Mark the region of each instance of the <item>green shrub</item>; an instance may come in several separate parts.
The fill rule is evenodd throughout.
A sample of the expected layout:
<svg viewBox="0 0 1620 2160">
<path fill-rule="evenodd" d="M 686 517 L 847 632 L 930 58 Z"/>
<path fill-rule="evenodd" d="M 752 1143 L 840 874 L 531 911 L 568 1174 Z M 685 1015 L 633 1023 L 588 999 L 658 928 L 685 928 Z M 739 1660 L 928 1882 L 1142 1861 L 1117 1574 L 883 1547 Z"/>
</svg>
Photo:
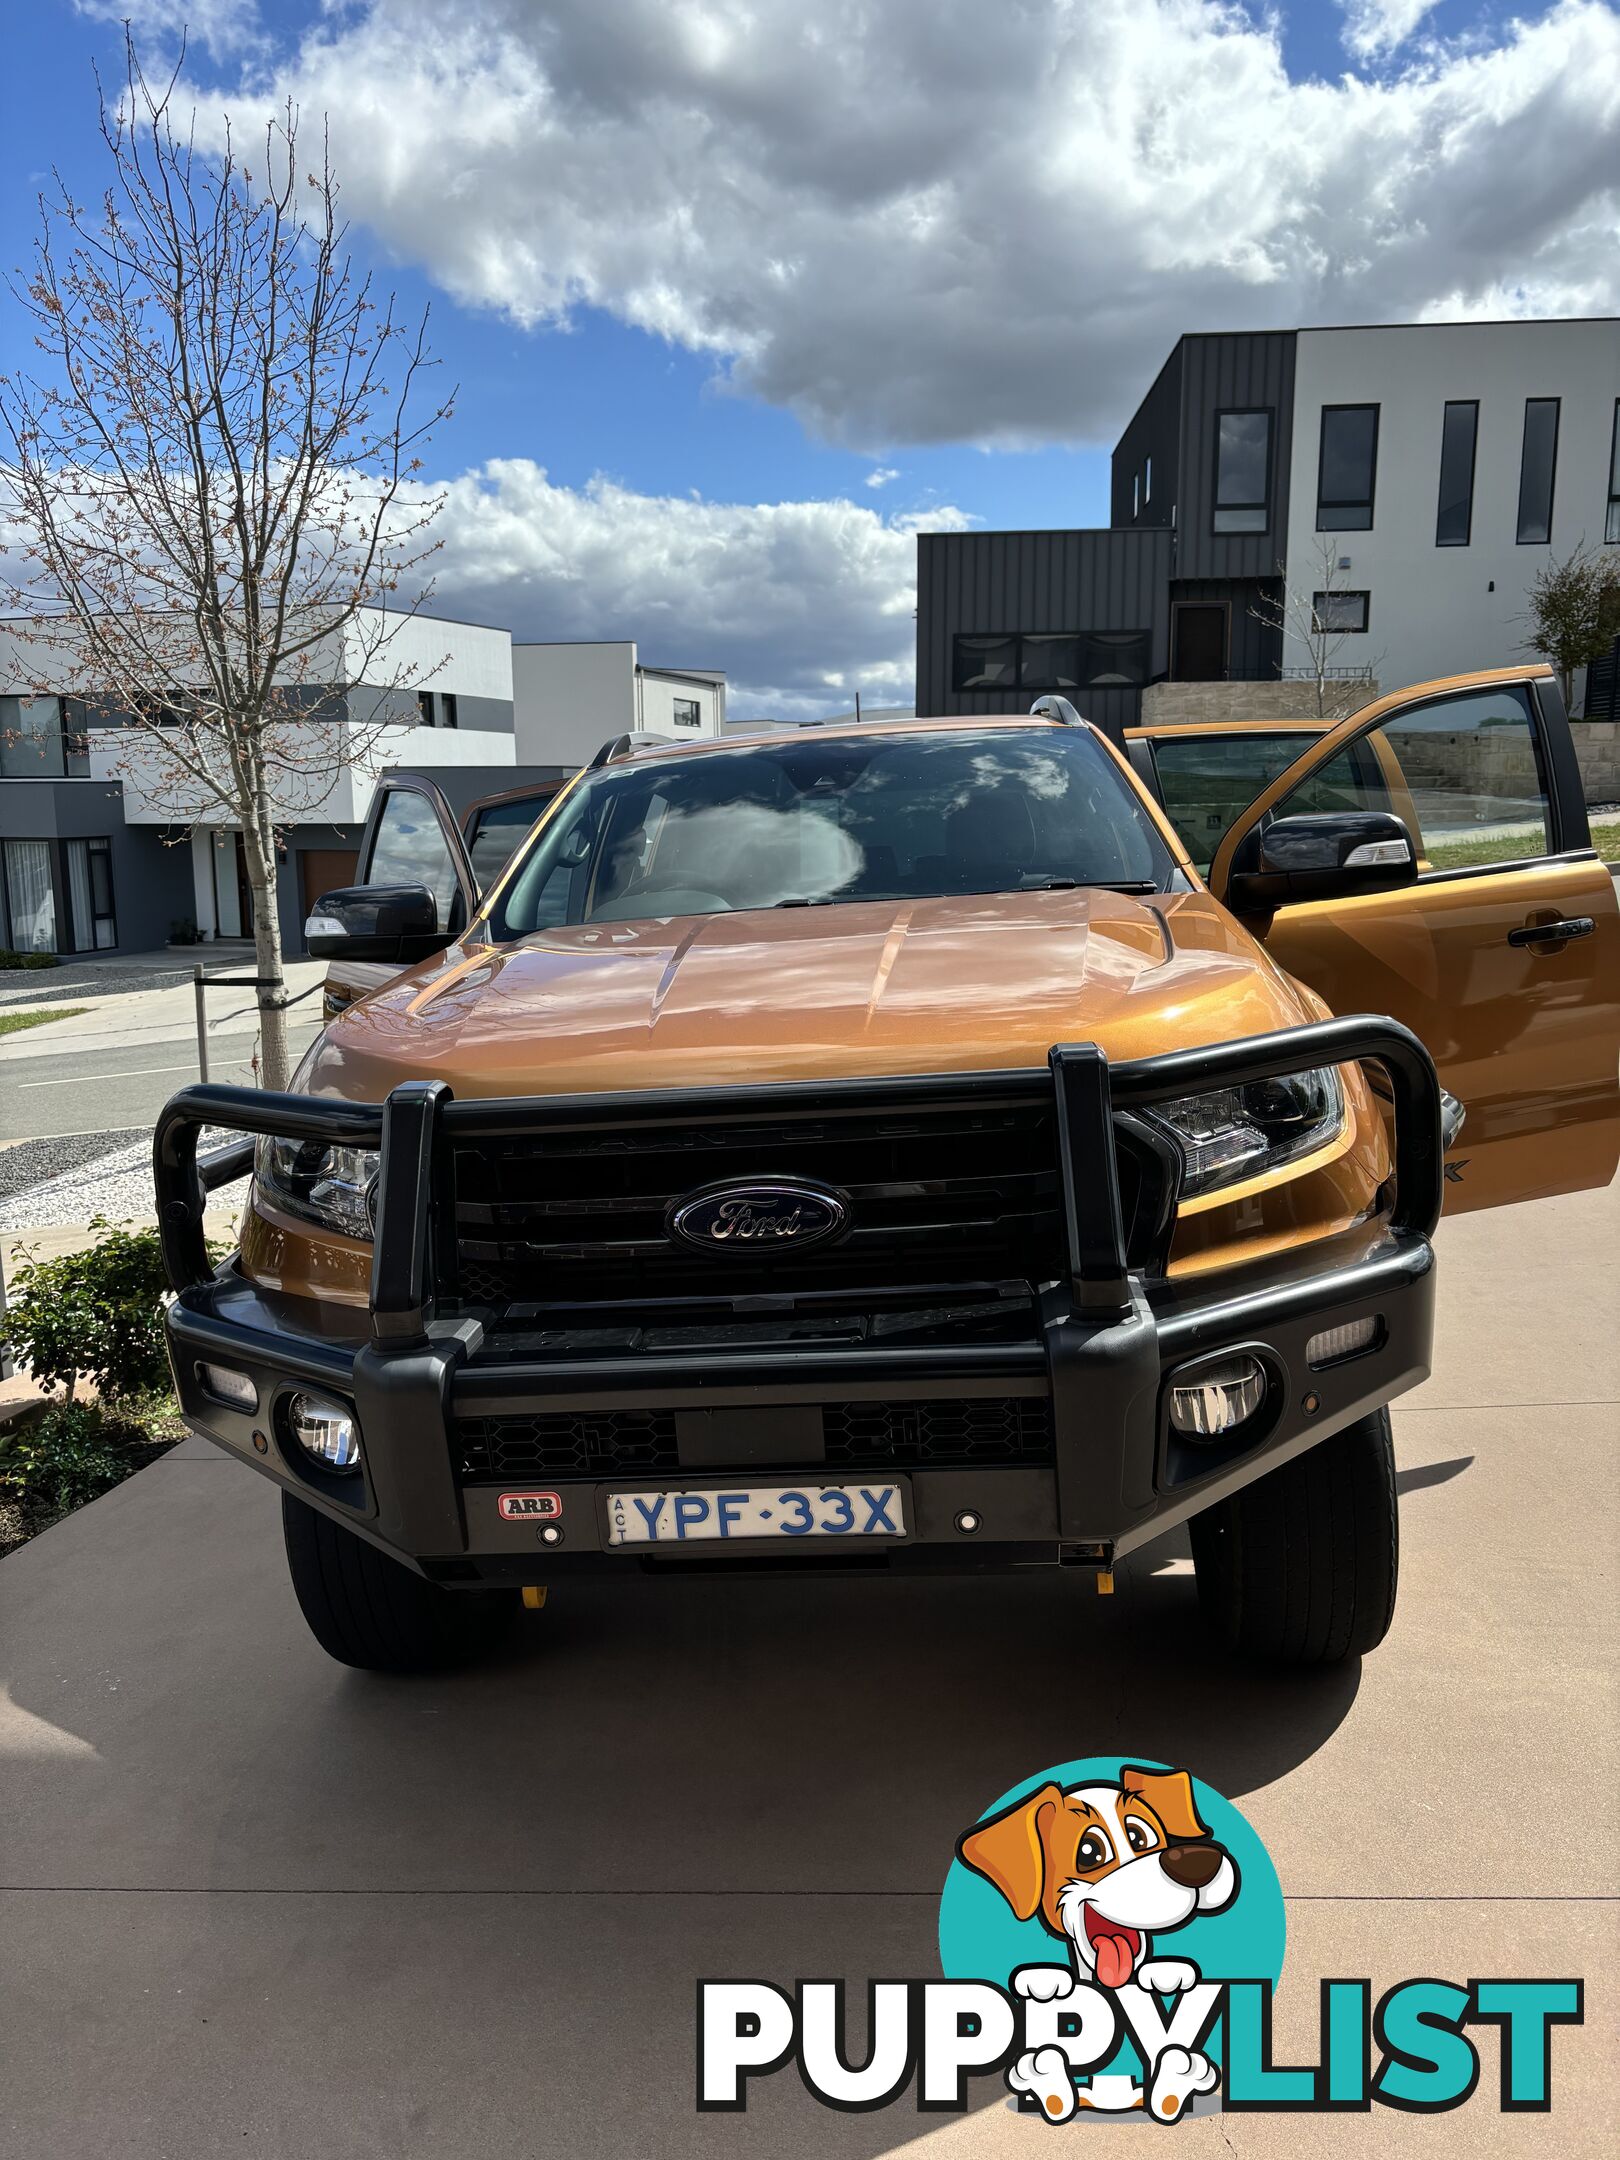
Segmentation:
<svg viewBox="0 0 1620 2160">
<path fill-rule="evenodd" d="M 26 1259 L 12 1274 L 10 1289 L 14 1302 L 0 1322 L 0 1336 L 43 1388 L 72 1390 L 78 1378 L 92 1378 L 101 1397 L 114 1401 L 168 1391 L 169 1373 L 162 1332 L 162 1301 L 166 1286 L 156 1229 L 130 1230 L 97 1217 L 89 1227 L 102 1235 L 92 1247 L 49 1260 Z"/>
<path fill-rule="evenodd" d="M 140 1428 L 114 1421 L 94 1403 L 66 1401 L 52 1404 L 34 1421 L 0 1432 L 0 1492 L 26 1509 L 31 1528 L 39 1528 L 110 1489 L 148 1459 L 154 1450 Z"/>
<path fill-rule="evenodd" d="M 20 952 L 0 947 L 0 970 L 31 970 L 56 968 L 60 963 L 57 955 L 40 952 Z"/>
</svg>

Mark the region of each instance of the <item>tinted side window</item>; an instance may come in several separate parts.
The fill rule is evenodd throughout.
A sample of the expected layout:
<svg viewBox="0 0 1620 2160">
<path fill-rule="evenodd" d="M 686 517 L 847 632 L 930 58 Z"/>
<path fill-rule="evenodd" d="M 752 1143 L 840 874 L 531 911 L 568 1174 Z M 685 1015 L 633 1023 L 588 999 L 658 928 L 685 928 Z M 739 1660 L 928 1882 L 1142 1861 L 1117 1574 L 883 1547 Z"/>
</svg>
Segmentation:
<svg viewBox="0 0 1620 2160">
<path fill-rule="evenodd" d="M 1307 748 L 1311 738 L 1304 733 L 1278 732 L 1159 738 L 1153 746 L 1164 807 L 1200 870 L 1206 872 L 1221 837 L 1257 794 Z"/>
<path fill-rule="evenodd" d="M 1375 762 L 1358 770 L 1340 802 L 1313 799 L 1328 776 L 1325 771 L 1278 806 L 1278 813 L 1329 808 L 1392 809 L 1417 827 L 1415 834 L 1425 869 L 1442 870 L 1510 862 L 1547 854 L 1551 844 L 1547 797 L 1527 694 L 1510 686 L 1441 699 L 1401 711 L 1362 740 Z"/>
<path fill-rule="evenodd" d="M 395 788 L 387 793 L 366 878 L 367 885 L 424 884 L 435 896 L 439 929 L 449 929 L 459 912 L 460 891 L 449 846 L 430 801 L 411 789 Z"/>
<path fill-rule="evenodd" d="M 552 790 L 539 795 L 489 805 L 475 812 L 469 839 L 469 853 L 479 891 L 484 894 L 495 883 L 511 856 L 550 801 Z"/>
</svg>

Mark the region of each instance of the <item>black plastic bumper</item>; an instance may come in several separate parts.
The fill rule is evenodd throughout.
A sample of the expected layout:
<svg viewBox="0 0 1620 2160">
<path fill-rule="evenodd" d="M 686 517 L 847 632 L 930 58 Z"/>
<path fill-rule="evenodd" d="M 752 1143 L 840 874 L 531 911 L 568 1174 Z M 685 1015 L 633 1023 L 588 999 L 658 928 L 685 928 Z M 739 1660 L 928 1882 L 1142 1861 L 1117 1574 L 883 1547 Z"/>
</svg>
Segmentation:
<svg viewBox="0 0 1620 2160">
<path fill-rule="evenodd" d="M 1429 1370 L 1434 1273 L 1431 1237 L 1441 1203 L 1440 1094 L 1428 1055 L 1409 1031 L 1386 1019 L 1346 1019 L 1114 1067 L 1090 1044 L 1054 1048 L 1047 1072 L 944 1077 L 937 1085 L 1056 1090 L 1068 1279 L 1044 1286 L 1029 1340 L 919 1348 L 827 1347 L 494 1362 L 478 1319 L 435 1310 L 432 1245 L 440 1145 L 456 1128 L 506 1132 L 661 1115 L 696 1120 L 823 1106 L 830 1094 L 881 1098 L 887 1081 L 509 1102 L 453 1102 L 442 1085 L 410 1083 L 377 1107 L 210 1086 L 183 1090 L 160 1118 L 154 1145 L 160 1224 L 174 1290 L 167 1327 L 181 1404 L 192 1426 L 364 1536 L 448 1584 L 533 1580 L 582 1570 L 752 1562 L 978 1569 L 1056 1562 L 1104 1566 L 1419 1382 Z M 1258 1267 L 1176 1284 L 1127 1267 L 1115 1169 L 1113 1119 L 1155 1103 L 1318 1066 L 1367 1059 L 1382 1065 L 1394 1107 L 1395 1193 L 1389 1218 Z M 544 1548 L 534 1521 L 501 1519 L 498 1484 L 457 1474 L 457 1421 L 546 1409 L 742 1410 L 767 1427 L 782 1408 L 864 1400 L 890 1405 L 971 1397 L 1036 1398 L 1050 1421 L 1050 1460 L 1010 1467 L 824 1467 L 813 1459 L 682 1457 L 678 1471 L 506 1482 L 554 1487 L 562 1503 Z M 205 1192 L 247 1174 L 250 1141 L 198 1162 L 197 1134 L 208 1125 L 380 1148 L 380 1203 L 369 1316 L 258 1290 L 232 1268 L 210 1271 L 200 1229 Z M 607 1548 L 606 1491 L 831 1484 L 880 1478 L 903 1487 L 908 1534 L 903 1541 L 739 1540 L 677 1549 Z M 1259 1358 L 1269 1382 L 1261 1410 L 1229 1437 L 1198 1443 L 1170 1426 L 1167 1383 L 1179 1367 L 1239 1348 Z M 364 1445 L 364 1473 L 343 1478 L 314 1468 L 289 1436 L 285 1405 L 301 1386 L 353 1406 Z M 1374 1323 L 1368 1347 L 1339 1362 L 1311 1362 L 1311 1338 L 1363 1319 Z M 219 1401 L 199 1375 L 209 1362 L 249 1375 L 258 1395 L 252 1415 Z"/>
</svg>

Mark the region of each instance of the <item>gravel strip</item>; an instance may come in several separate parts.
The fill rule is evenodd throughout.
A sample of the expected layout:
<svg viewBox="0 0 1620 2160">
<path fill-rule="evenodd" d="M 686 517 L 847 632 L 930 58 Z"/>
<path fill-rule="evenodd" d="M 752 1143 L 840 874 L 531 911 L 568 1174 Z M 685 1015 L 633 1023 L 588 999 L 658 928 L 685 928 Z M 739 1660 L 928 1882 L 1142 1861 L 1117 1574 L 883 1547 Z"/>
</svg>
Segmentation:
<svg viewBox="0 0 1620 2160">
<path fill-rule="evenodd" d="M 0 1005 L 36 1004 L 104 997 L 156 989 L 170 989 L 191 979 L 190 967 L 158 970 L 113 969 L 104 965 L 91 969 L 76 968 L 69 962 L 54 970 L 0 970 Z"/>
<path fill-rule="evenodd" d="M 125 1150 L 143 1136 L 144 1128 L 137 1127 L 100 1133 L 84 1133 L 27 1140 L 0 1149 L 0 1204 L 29 1193 L 33 1189 L 77 1171 L 118 1150 Z"/>
<path fill-rule="evenodd" d="M 28 1189 L 0 1200 L 0 1230 L 15 1231 L 87 1223 L 100 1214 L 115 1223 L 151 1223 L 156 1217 L 151 1161 L 151 1132 L 138 1130 L 134 1139 Z M 241 1206 L 248 1188 L 244 1181 L 214 1191 L 208 1198 L 209 1212 L 227 1213 Z M 208 1131 L 200 1138 L 200 1151 L 207 1152 L 237 1136 L 220 1131 Z"/>
</svg>

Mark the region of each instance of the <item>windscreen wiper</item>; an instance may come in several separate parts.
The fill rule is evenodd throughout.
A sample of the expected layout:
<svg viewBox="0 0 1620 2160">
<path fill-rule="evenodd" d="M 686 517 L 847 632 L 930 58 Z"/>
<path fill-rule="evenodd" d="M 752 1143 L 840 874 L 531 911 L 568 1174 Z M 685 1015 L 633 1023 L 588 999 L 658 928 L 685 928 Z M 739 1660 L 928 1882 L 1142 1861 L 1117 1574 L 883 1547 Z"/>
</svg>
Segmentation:
<svg viewBox="0 0 1620 2160">
<path fill-rule="evenodd" d="M 1088 889 L 1108 890 L 1128 895 L 1140 895 L 1156 893 L 1161 889 L 1156 881 L 1148 880 L 1083 880 L 1062 877 L 1043 880 L 1038 883 L 1023 885 L 1015 889 L 1021 892 L 1046 892 Z"/>
</svg>

